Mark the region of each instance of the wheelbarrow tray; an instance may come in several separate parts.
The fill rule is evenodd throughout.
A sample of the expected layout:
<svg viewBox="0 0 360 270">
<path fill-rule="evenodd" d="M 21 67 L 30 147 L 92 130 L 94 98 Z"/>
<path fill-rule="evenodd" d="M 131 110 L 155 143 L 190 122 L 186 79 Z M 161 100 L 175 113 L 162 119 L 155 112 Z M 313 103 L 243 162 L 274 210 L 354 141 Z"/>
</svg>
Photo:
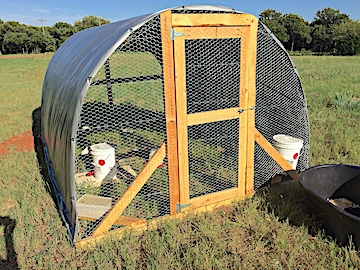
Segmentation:
<svg viewBox="0 0 360 270">
<path fill-rule="evenodd" d="M 304 171 L 300 175 L 299 181 L 306 194 L 305 202 L 309 210 L 315 214 L 316 219 L 322 223 L 322 226 L 328 234 L 334 237 L 342 244 L 348 244 L 350 235 L 355 246 L 360 247 L 360 214 L 353 214 L 348 212 L 348 209 L 344 209 L 331 203 L 329 199 L 343 197 L 350 200 L 356 204 L 360 205 L 360 167 L 356 166 L 339 164 L 334 164 L 330 165 L 324 165 L 312 167 Z"/>
</svg>

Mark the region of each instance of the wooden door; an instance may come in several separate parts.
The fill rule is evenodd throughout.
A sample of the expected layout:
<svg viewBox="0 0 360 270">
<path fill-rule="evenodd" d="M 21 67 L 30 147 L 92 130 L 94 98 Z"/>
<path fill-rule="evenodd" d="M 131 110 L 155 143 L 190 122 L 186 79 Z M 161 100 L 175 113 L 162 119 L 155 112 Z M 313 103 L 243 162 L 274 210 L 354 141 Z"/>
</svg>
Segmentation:
<svg viewBox="0 0 360 270">
<path fill-rule="evenodd" d="M 254 141 L 253 137 L 255 94 L 256 35 L 257 21 L 253 16 L 240 14 L 172 14 L 171 39 L 173 43 L 175 81 L 177 146 L 179 193 L 179 202 L 177 206 L 177 212 L 193 209 L 198 207 L 241 196 L 253 191 L 253 163 Z"/>
</svg>

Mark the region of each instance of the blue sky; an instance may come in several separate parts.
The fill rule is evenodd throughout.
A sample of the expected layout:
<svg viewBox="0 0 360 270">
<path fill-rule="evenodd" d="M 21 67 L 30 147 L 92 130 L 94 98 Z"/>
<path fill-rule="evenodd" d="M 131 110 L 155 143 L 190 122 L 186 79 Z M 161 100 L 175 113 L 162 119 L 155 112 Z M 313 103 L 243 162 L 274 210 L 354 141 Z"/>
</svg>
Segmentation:
<svg viewBox="0 0 360 270">
<path fill-rule="evenodd" d="M 354 20 L 360 20 L 360 0 L 280 0 L 274 1 L 258 0 L 240 0 L 236 1 L 224 0 L 170 0 L 166 1 L 154 0 L 112 0 L 89 0 L 85 1 L 67 0 L 0 0 L 0 18 L 4 21 L 14 20 L 28 25 L 41 26 L 39 19 L 45 19 L 44 25 L 51 26 L 57 22 L 67 22 L 72 24 L 77 20 L 89 15 L 99 16 L 112 22 L 154 12 L 171 7 L 184 5 L 203 4 L 218 5 L 225 6 L 258 16 L 264 10 L 268 8 L 274 9 L 282 13 L 294 13 L 299 15 L 309 22 L 313 20 L 317 10 L 329 7 L 340 10 L 340 12 L 347 14 Z"/>
</svg>

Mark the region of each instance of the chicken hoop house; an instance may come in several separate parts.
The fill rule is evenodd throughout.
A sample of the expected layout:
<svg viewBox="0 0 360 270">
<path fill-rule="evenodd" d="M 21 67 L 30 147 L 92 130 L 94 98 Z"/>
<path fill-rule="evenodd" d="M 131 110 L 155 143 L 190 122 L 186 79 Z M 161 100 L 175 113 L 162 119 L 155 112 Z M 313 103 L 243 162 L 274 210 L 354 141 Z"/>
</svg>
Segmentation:
<svg viewBox="0 0 360 270">
<path fill-rule="evenodd" d="M 230 8 L 215 6 L 182 6 L 84 30 L 68 38 L 52 57 L 44 81 L 42 96 L 42 136 L 47 164 L 62 216 L 67 226 L 72 242 L 81 243 L 101 237 L 109 231 L 122 232 L 128 227 L 141 228 L 160 217 L 177 215 L 190 210 L 210 209 L 216 205 L 252 196 L 254 191 L 280 171 L 293 169 L 271 144 L 272 135 L 284 133 L 305 140 L 297 168 L 302 170 L 309 166 L 309 125 L 305 98 L 297 71 L 286 51 L 270 30 L 253 16 Z M 102 181 L 91 174 L 108 161 L 106 157 L 94 163 L 91 147 L 101 143 L 112 150 L 114 163 Z"/>
</svg>

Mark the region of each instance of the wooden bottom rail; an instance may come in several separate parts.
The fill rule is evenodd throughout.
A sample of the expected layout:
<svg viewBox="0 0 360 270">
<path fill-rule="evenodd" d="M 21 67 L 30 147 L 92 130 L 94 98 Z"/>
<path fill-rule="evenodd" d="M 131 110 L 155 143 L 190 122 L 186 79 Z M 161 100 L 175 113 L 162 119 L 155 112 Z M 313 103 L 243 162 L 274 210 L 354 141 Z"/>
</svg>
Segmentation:
<svg viewBox="0 0 360 270">
<path fill-rule="evenodd" d="M 122 237 L 126 233 L 130 232 L 132 233 L 139 234 L 149 229 L 157 229 L 158 225 L 166 221 L 174 219 L 180 219 L 189 216 L 210 211 L 218 207 L 223 206 L 229 205 L 238 201 L 241 201 L 250 198 L 255 194 L 253 192 L 244 196 L 239 196 L 235 198 L 230 199 L 215 203 L 200 207 L 199 208 L 184 212 L 173 215 L 169 215 L 157 218 L 150 220 L 144 224 L 135 225 L 129 229 L 128 227 L 117 229 L 100 234 L 96 236 L 91 236 L 84 239 L 80 240 L 75 243 L 77 250 L 80 250 L 88 248 L 93 247 L 98 243 L 100 243 L 103 239 L 108 238 L 118 238 Z"/>
<path fill-rule="evenodd" d="M 128 227 L 133 227 L 139 225 L 146 224 L 147 220 L 143 218 L 139 218 L 128 216 L 120 216 L 115 222 L 114 224 L 116 225 L 120 225 Z M 92 221 L 96 221 L 98 219 L 87 217 L 83 217 L 79 216 L 78 218 L 82 220 Z"/>
</svg>

